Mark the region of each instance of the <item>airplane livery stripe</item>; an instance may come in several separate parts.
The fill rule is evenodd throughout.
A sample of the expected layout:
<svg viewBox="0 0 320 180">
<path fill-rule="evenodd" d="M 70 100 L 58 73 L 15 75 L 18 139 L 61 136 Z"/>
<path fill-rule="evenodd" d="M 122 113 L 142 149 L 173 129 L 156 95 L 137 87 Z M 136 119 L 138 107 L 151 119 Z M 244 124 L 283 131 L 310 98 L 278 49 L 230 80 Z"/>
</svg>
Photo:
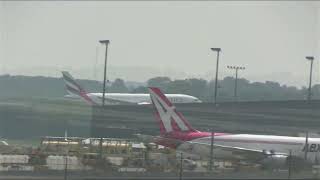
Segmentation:
<svg viewBox="0 0 320 180">
<path fill-rule="evenodd" d="M 68 86 L 80 92 L 80 89 L 78 88 L 79 87 L 65 80 L 65 86 L 67 86 L 68 88 Z"/>
<path fill-rule="evenodd" d="M 65 74 L 63 74 L 63 76 L 65 80 L 66 81 L 72 84 L 78 88 L 80 91 L 81 89 L 81 87 L 71 78 Z"/>
<path fill-rule="evenodd" d="M 89 95 L 85 94 L 87 93 L 81 90 L 80 92 L 80 96 L 84 98 L 85 100 L 89 102 L 93 105 L 99 105 L 95 102 L 89 97 L 87 96 Z"/>
<path fill-rule="evenodd" d="M 81 93 L 77 90 L 72 87 L 67 85 L 66 87 L 68 92 L 72 93 L 70 94 L 75 94 L 79 96 L 81 96 Z"/>
</svg>

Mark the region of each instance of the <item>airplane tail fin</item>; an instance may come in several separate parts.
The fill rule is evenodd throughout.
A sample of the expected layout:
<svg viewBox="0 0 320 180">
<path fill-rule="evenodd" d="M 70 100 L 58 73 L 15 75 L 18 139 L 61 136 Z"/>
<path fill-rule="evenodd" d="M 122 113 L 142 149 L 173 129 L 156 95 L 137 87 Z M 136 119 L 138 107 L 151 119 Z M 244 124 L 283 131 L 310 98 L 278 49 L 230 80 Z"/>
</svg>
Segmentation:
<svg viewBox="0 0 320 180">
<path fill-rule="evenodd" d="M 87 102 L 88 104 L 92 105 L 96 105 L 96 103 L 86 94 L 88 94 L 76 81 L 71 75 L 70 73 L 66 71 L 62 71 L 62 73 L 65 84 L 66 89 L 68 93 L 72 96 L 78 96 Z"/>
<path fill-rule="evenodd" d="M 156 110 L 156 116 L 158 123 L 159 121 L 160 129 L 160 134 L 164 134 L 172 132 L 195 132 L 196 130 L 191 127 L 191 126 L 181 113 L 177 111 L 175 107 L 169 100 L 161 91 L 159 88 L 151 87 L 149 87 L 150 97 L 154 106 Z"/>
</svg>

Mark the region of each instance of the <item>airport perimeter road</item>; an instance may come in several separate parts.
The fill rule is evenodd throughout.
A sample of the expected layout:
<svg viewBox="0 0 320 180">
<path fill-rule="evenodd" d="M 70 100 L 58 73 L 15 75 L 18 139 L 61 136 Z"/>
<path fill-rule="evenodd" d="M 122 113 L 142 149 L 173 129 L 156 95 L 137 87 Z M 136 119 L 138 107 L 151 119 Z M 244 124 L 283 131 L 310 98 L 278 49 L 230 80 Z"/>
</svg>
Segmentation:
<svg viewBox="0 0 320 180">
<path fill-rule="evenodd" d="M 49 176 L 51 177 L 41 176 L 0 176 L 0 180 L 61 180 L 64 178 L 62 177 L 55 177 Z"/>
<path fill-rule="evenodd" d="M 181 178 L 186 180 L 193 179 L 200 179 L 204 180 L 215 179 L 288 179 L 287 173 L 283 172 L 278 172 L 276 173 L 243 173 L 213 174 L 211 175 L 207 174 L 203 176 L 199 175 L 186 175 Z M 149 174 L 145 176 L 141 175 L 137 176 L 132 176 L 123 174 L 118 176 L 114 175 L 113 176 L 107 175 L 108 176 L 96 175 L 98 176 L 90 175 L 92 176 L 85 175 L 81 176 L 77 175 L 73 176 L 68 176 L 66 180 L 145 180 L 149 179 L 154 180 L 160 179 L 173 180 L 181 179 L 177 176 L 167 176 L 163 174 Z M 64 180 L 64 176 L 59 175 L 55 175 L 28 175 L 27 176 L 23 175 L 10 175 L 8 176 L 4 175 L 0 175 L 0 180 Z M 313 173 L 309 173 L 303 172 L 305 173 L 294 174 L 291 179 L 312 179 L 316 178 L 311 174 Z"/>
<path fill-rule="evenodd" d="M 180 178 L 178 177 L 134 177 L 130 178 L 126 177 L 108 177 L 106 178 L 68 178 L 68 180 L 149 180 L 147 179 L 154 180 L 163 180 L 161 179 L 170 180 L 176 180 Z M 59 177 L 61 178 L 43 177 L 36 177 L 38 178 L 32 177 L 0 177 L 1 180 L 64 180 L 64 178 Z M 221 178 L 200 177 L 185 177 L 181 179 L 185 179 L 187 180 L 192 179 L 208 180 L 213 179 L 251 179 L 259 179 L 257 178 L 227 178 L 229 177 Z M 272 178 L 260 178 L 263 179 L 288 179 L 286 178 L 279 178 L 276 177 Z M 310 179 L 310 180 L 314 178 L 303 178 L 306 180 Z"/>
<path fill-rule="evenodd" d="M 175 180 L 180 178 L 178 177 L 69 177 L 68 180 L 114 180 L 135 180 L 152 179 L 156 180 L 157 179 L 162 179 Z M 40 176 L 36 177 L 26 176 L 0 176 L 0 180 L 64 180 L 64 177 L 52 177 Z M 214 178 L 204 177 L 185 177 L 182 179 L 212 179 Z M 246 179 L 248 179 L 247 177 Z"/>
<path fill-rule="evenodd" d="M 161 179 L 170 180 L 176 180 L 180 178 L 178 177 L 134 177 L 130 178 L 126 177 L 106 177 L 104 178 L 68 178 L 68 180 L 149 180 L 147 179 L 154 180 L 163 180 Z M 64 180 L 64 178 L 62 177 L 52 178 L 54 177 L 0 177 L 1 180 Z M 185 177 L 181 179 L 201 179 L 205 180 L 214 179 L 224 179 L 224 178 L 219 178 L 201 177 Z M 251 179 L 249 178 L 236 178 L 239 179 Z M 263 178 L 266 179 L 273 179 L 271 178 Z M 282 178 L 272 178 L 275 179 L 280 179 Z M 226 178 L 225 179 L 229 179 L 230 178 Z M 285 178 L 284 178 L 283 179 L 287 179 Z"/>
</svg>

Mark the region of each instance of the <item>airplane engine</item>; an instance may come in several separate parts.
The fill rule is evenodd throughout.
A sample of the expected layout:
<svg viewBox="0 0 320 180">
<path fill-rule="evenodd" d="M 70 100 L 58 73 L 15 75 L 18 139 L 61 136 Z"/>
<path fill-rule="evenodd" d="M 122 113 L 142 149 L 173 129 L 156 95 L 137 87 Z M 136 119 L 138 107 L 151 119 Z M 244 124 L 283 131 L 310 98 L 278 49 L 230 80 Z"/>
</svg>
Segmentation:
<svg viewBox="0 0 320 180">
<path fill-rule="evenodd" d="M 271 155 L 269 156 L 261 161 L 260 162 L 261 166 L 262 164 L 262 168 L 271 169 L 277 169 L 284 168 L 288 168 L 290 163 L 291 163 L 291 168 L 293 168 L 295 170 L 300 170 L 310 168 L 312 165 L 313 164 L 309 162 L 304 160 L 304 159 L 296 157 L 291 157 L 291 162 L 288 156 L 282 155 Z"/>
<path fill-rule="evenodd" d="M 283 155 L 271 155 L 261 161 L 260 163 L 262 164 L 263 168 L 271 168 L 273 169 L 278 168 L 282 168 L 287 167 L 288 163 L 288 157 Z"/>
</svg>

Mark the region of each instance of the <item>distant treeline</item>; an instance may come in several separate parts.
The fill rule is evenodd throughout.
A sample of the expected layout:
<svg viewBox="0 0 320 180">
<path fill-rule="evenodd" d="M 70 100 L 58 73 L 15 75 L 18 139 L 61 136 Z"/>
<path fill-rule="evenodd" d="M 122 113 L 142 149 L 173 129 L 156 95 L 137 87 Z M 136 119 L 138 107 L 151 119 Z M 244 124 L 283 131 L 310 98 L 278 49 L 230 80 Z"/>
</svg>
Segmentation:
<svg viewBox="0 0 320 180">
<path fill-rule="evenodd" d="M 196 78 L 176 80 L 172 80 L 168 77 L 156 77 L 150 79 L 146 82 L 146 86 L 135 86 L 121 79 L 116 79 L 108 85 L 107 92 L 130 93 L 147 93 L 147 86 L 153 86 L 160 87 L 165 93 L 180 93 L 187 94 L 198 97 L 203 101 L 208 102 L 212 101 L 214 89 L 214 81 L 207 81 L 203 79 L 196 79 Z M 2 75 L 0 78 L 0 98 L 25 98 L 36 97 L 59 98 L 67 94 L 64 87 L 64 82 L 62 78 L 45 77 L 39 76 L 34 77 L 30 76 L 18 76 Z M 304 87 L 300 89 L 292 86 L 280 85 L 279 83 L 270 81 L 263 82 L 251 82 L 245 79 L 238 79 L 238 101 L 260 101 L 283 100 L 301 100 L 306 99 L 307 93 L 307 89 Z M 218 101 L 230 101 L 234 100 L 234 78 L 230 77 L 226 77 L 222 80 L 219 80 L 218 85 Z M 77 80 L 88 92 L 102 92 L 102 86 L 101 82 L 90 80 Z M 313 99 L 320 99 L 320 85 L 314 85 L 312 88 L 312 95 Z"/>
</svg>

